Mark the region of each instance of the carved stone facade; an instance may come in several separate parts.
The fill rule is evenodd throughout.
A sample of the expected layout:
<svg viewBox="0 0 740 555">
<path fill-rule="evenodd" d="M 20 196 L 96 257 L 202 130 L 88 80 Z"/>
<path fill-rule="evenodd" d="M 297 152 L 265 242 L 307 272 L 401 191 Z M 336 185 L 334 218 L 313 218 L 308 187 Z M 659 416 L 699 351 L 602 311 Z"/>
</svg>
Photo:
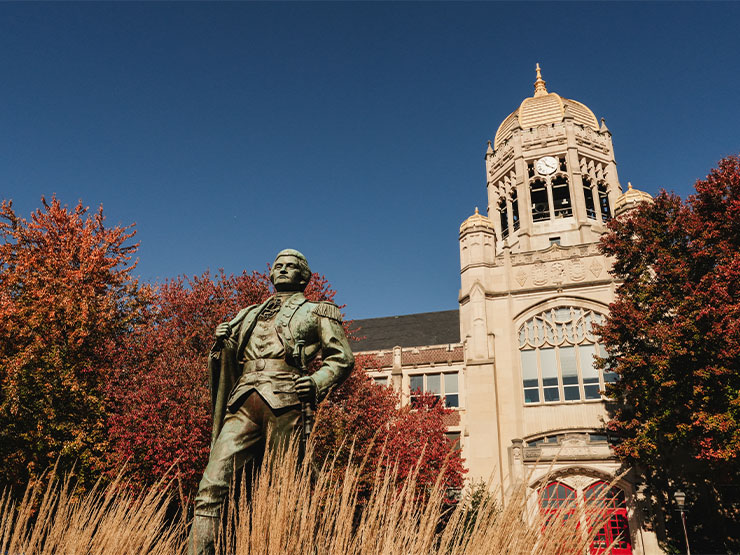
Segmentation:
<svg viewBox="0 0 740 555">
<path fill-rule="evenodd" d="M 488 216 L 476 212 L 460 226 L 461 289 L 459 295 L 459 340 L 425 347 L 399 344 L 374 352 L 381 362 L 376 379 L 386 379 L 407 396 L 419 385 L 452 399 L 458 415 L 450 429 L 459 439 L 471 480 L 494 478 L 506 503 L 506 492 L 524 480 L 536 498 L 554 486 L 580 502 L 588 502 L 588 494 L 620 477 L 615 486 L 624 502 L 622 535 L 630 535 L 621 553 L 660 553 L 653 533 L 643 528 L 636 488 L 615 457 L 603 427 L 609 416 L 601 390 L 617 376 L 596 366 L 593 358 L 603 353 L 598 336 L 593 333 L 592 324 L 603 322 L 617 287 L 609 272 L 611 261 L 599 252 L 598 243 L 609 219 L 650 199 L 648 195 L 632 189 L 622 196 L 610 132 L 585 105 L 547 91 L 538 69 L 535 93 L 502 122 L 485 155 L 488 199 Z"/>
<path fill-rule="evenodd" d="M 463 453 L 473 479 L 495 477 L 505 492 L 522 480 L 536 493 L 556 481 L 583 503 L 588 489 L 609 483 L 624 471 L 614 456 L 602 426 L 609 419 L 601 390 L 617 376 L 594 366 L 594 356 L 602 353 L 598 337 L 591 332 L 591 325 L 604 319 L 617 287 L 608 271 L 612 262 L 599 252 L 598 243 L 616 207 L 636 205 L 624 199 L 618 177 L 611 134 L 585 105 L 548 92 L 538 70 L 534 96 L 523 101 L 519 109 L 504 120 L 486 154 L 488 201 L 488 220 L 475 213 L 460 228 L 461 281 L 460 302 L 461 339 L 466 349 Z M 635 491 L 628 474 L 616 484 L 624 496 L 629 530 L 629 553 L 658 553 L 654 535 L 643 528 Z M 630 190 L 630 200 L 645 201 L 649 195 L 640 197 Z"/>
</svg>

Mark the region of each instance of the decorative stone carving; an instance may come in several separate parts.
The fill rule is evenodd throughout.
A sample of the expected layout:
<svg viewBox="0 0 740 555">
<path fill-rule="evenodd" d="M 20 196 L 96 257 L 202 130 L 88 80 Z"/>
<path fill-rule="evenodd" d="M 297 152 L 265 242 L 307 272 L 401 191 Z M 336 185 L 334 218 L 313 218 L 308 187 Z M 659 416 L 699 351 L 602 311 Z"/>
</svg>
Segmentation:
<svg viewBox="0 0 740 555">
<path fill-rule="evenodd" d="M 547 270 L 543 262 L 538 262 L 534 264 L 533 275 L 533 281 L 534 285 L 538 286 L 545 285 L 548 281 Z"/>
<path fill-rule="evenodd" d="M 551 265 L 552 280 L 555 284 L 559 285 L 563 283 L 566 279 L 565 265 L 561 262 L 556 262 Z"/>
<path fill-rule="evenodd" d="M 590 270 L 594 276 L 594 277 L 598 277 L 601 273 L 602 267 L 598 260 L 594 260 L 590 266 Z"/>
<path fill-rule="evenodd" d="M 574 281 L 581 281 L 585 278 L 585 274 L 586 270 L 584 265 L 580 259 L 581 258 L 572 258 L 570 265 L 570 279 Z"/>
<path fill-rule="evenodd" d="M 516 277 L 518 284 L 523 287 L 527 280 L 528 276 L 527 272 L 523 269 L 521 269 L 517 272 Z"/>
</svg>

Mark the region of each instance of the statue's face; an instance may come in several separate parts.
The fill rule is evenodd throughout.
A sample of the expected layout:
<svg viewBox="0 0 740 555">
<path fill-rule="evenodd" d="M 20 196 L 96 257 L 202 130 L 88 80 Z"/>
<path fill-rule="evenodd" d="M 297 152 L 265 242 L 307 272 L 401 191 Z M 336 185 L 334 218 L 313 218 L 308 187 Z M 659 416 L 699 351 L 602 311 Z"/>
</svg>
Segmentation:
<svg viewBox="0 0 740 555">
<path fill-rule="evenodd" d="M 273 283 L 277 291 L 300 291 L 304 289 L 306 285 L 302 277 L 298 258 L 291 255 L 284 255 L 276 259 L 273 265 L 270 276 Z"/>
</svg>

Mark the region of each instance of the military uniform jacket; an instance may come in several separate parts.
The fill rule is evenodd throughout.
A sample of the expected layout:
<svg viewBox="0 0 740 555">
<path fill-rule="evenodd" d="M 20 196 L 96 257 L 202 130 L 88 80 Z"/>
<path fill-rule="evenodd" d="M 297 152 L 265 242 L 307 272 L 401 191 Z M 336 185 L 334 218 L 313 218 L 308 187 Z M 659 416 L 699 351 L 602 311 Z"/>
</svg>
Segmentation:
<svg viewBox="0 0 740 555">
<path fill-rule="evenodd" d="M 283 304 L 274 321 L 277 334 L 284 347 L 287 367 L 281 371 L 262 371 L 251 369 L 244 373 L 244 365 L 239 362 L 255 327 L 258 317 L 270 299 L 261 304 L 250 306 L 240 311 L 230 323 L 232 332 L 220 347 L 214 345 L 209 357 L 209 369 L 213 414 L 212 443 L 218 436 L 227 410 L 236 411 L 245 398 L 253 391 L 257 391 L 273 410 L 301 404 L 294 389 L 293 378 L 300 366 L 300 361 L 293 360 L 294 347 L 298 341 L 302 341 L 305 360 L 307 364 L 320 353 L 322 357 L 321 367 L 310 376 L 316 385 L 318 402 L 327 396 L 330 390 L 340 384 L 350 373 L 354 364 L 354 359 L 341 322 L 341 313 L 334 303 L 307 301 L 302 293 L 295 293 Z"/>
</svg>

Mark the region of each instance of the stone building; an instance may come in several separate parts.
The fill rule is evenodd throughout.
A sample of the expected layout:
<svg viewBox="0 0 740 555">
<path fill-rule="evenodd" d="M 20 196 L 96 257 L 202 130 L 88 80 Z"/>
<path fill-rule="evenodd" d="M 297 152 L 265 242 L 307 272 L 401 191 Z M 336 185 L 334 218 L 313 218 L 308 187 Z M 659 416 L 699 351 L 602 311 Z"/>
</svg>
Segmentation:
<svg viewBox="0 0 740 555">
<path fill-rule="evenodd" d="M 565 500 L 586 504 L 622 471 L 602 426 L 608 417 L 602 390 L 616 375 L 596 369 L 593 358 L 604 351 L 591 325 L 603 321 L 617 286 L 609 273 L 610 261 L 600 253 L 597 244 L 607 221 L 651 197 L 632 188 L 622 195 L 610 130 L 583 104 L 548 91 L 538 64 L 533 96 L 526 99 L 501 123 L 485 154 L 488 200 L 487 217 L 476 211 L 461 224 L 459 232 L 461 275 L 459 310 L 357 321 L 365 338 L 355 349 L 376 358 L 380 369 L 373 378 L 401 391 L 405 402 L 412 402 L 416 389 L 432 391 L 456 410 L 448 425 L 449 439 L 459 442 L 471 479 L 490 479 L 501 485 L 504 498 L 514 484 L 524 482 L 541 497 L 543 509 Z M 601 540 L 607 544 L 622 534 L 616 553 L 659 553 L 654 534 L 644 528 L 639 508 L 638 495 L 629 473 L 615 484 L 612 516 Z"/>
</svg>

